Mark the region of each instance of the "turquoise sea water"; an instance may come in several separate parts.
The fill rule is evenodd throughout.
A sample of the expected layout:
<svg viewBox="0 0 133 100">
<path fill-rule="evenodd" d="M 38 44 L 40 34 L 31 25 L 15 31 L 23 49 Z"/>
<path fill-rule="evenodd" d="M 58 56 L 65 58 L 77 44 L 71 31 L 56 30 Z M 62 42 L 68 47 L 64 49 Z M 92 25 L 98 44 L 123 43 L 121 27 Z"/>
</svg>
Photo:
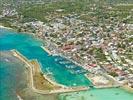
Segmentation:
<svg viewBox="0 0 133 100">
<path fill-rule="evenodd" d="M 17 100 L 15 93 L 11 93 L 15 91 L 12 91 L 13 87 L 14 88 L 16 87 L 12 84 L 15 84 L 14 81 L 10 83 L 10 81 L 15 80 L 15 78 L 13 75 L 11 78 L 11 73 L 9 72 L 13 72 L 8 70 L 12 70 L 8 67 L 6 67 L 10 65 L 4 63 L 1 61 L 0 60 L 1 66 L 4 66 L 2 67 L 4 68 L 0 67 L 0 80 L 1 78 L 0 83 L 0 100 L 7 100 L 5 99 L 10 100 Z M 6 82 L 6 86 L 5 84 Z"/>
<path fill-rule="evenodd" d="M 129 92 L 122 90 L 124 89 L 116 88 L 110 88 L 108 89 L 92 89 L 88 91 L 81 92 L 69 93 L 62 94 L 59 96 L 59 100 L 133 100 L 133 93 L 129 93 Z"/>
<path fill-rule="evenodd" d="M 53 79 L 57 81 L 58 83 L 69 86 L 88 86 L 92 83 L 83 75 L 85 74 L 73 74 L 68 70 L 61 64 L 56 62 L 55 59 L 61 57 L 49 56 L 47 52 L 46 52 L 40 47 L 42 44 L 42 42 L 36 39 L 30 35 L 19 33 L 17 33 L 3 29 L 0 29 L 0 49 L 1 51 L 6 50 L 16 49 L 17 50 L 22 54 L 29 59 L 37 59 L 41 65 L 43 72 L 47 73 L 47 69 L 48 70 L 53 73 Z"/>
</svg>

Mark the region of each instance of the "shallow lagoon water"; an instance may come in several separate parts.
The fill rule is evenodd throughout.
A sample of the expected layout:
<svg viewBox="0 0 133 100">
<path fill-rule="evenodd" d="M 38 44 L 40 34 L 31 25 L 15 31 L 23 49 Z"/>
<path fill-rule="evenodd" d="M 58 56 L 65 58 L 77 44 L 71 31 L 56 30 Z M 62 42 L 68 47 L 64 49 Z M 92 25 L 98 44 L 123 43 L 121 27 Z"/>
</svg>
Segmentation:
<svg viewBox="0 0 133 100">
<path fill-rule="evenodd" d="M 18 33 L 10 31 L 4 29 L 0 29 L 0 49 L 1 51 L 6 50 L 16 49 L 17 50 L 27 58 L 30 59 L 37 59 L 39 62 L 41 66 L 42 71 L 45 73 L 47 73 L 47 69 L 54 74 L 52 76 L 54 80 L 61 84 L 69 86 L 76 86 L 74 85 L 81 86 L 88 86 L 92 83 L 83 75 L 85 74 L 73 74 L 62 65 L 56 62 L 55 59 L 56 57 L 48 55 L 48 53 L 43 50 L 40 46 L 44 44 L 40 41 L 36 39 L 32 36 L 27 34 Z"/>
<path fill-rule="evenodd" d="M 59 96 L 59 100 L 133 100 L 133 93 L 129 93 L 129 92 L 122 90 L 124 89 L 116 88 L 110 88 L 106 89 L 92 89 L 88 91 L 84 91 L 72 93 L 68 93 L 62 94 Z"/>
<path fill-rule="evenodd" d="M 27 82 L 28 81 L 24 80 L 24 77 L 27 75 L 23 73 L 20 72 L 23 72 L 25 69 L 24 65 L 21 61 L 14 57 L 13 57 L 11 53 L 7 52 L 0 52 L 0 100 L 18 100 L 17 96 L 16 95 L 17 91 L 18 92 L 27 86 L 27 84 L 26 86 Z"/>
</svg>

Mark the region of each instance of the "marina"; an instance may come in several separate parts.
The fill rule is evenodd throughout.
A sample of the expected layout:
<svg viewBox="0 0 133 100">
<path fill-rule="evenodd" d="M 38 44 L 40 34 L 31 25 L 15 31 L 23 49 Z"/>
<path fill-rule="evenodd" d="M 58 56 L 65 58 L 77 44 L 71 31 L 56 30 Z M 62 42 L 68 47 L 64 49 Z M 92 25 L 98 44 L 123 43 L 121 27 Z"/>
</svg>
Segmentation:
<svg viewBox="0 0 133 100">
<path fill-rule="evenodd" d="M 26 63 L 29 68 L 30 76 L 31 76 L 29 80 L 30 80 L 31 88 L 32 88 L 34 92 L 42 94 L 47 94 L 62 93 L 71 92 L 80 91 L 84 91 L 89 89 L 89 87 L 68 87 L 57 83 L 51 80 L 47 75 L 43 74 L 40 68 L 40 66 L 38 62 L 34 60 L 34 62 L 33 60 L 31 64 L 30 61 L 29 62 L 27 58 L 26 58 L 17 51 L 16 50 L 12 50 L 13 55 L 17 57 L 21 60 L 22 60 L 22 62 Z M 38 73 L 42 73 L 45 80 L 46 78 L 47 82 L 52 85 L 50 90 L 40 89 L 36 88 L 34 82 L 34 76 L 36 70 Z M 39 84 L 36 84 L 37 88 Z M 46 80 L 45 83 L 46 85 Z M 43 84 L 42 86 L 44 86 Z"/>
<path fill-rule="evenodd" d="M 74 65 L 66 65 L 65 67 L 69 69 L 72 69 L 78 67 Z"/>
<path fill-rule="evenodd" d="M 93 89 L 94 88 L 89 89 L 89 85 L 91 87 L 93 87 L 93 86 L 90 80 L 84 76 L 85 72 L 85 70 L 73 64 L 68 64 L 69 61 L 63 60 L 65 59 L 60 57 L 57 59 L 59 57 L 52 56 L 51 56 L 41 48 L 42 44 L 40 41 L 36 40 L 31 36 L 24 34 L 17 34 L 17 33 L 6 30 L 1 29 L 0 32 L 0 40 L 1 38 L 0 46 L 1 46 L 0 50 L 2 51 L 15 49 L 16 50 L 21 54 L 22 54 L 25 60 L 28 59 L 30 60 L 37 59 L 40 64 L 40 67 L 43 73 L 47 73 L 50 74 L 52 81 L 54 80 L 57 83 L 67 86 L 69 88 L 63 88 L 52 91 L 49 91 L 37 90 L 34 88 L 32 89 L 38 93 L 45 94 L 49 94 L 66 92 L 74 92 L 79 93 L 77 97 L 81 98 L 80 97 L 80 93 L 82 97 L 86 98 L 90 91 L 93 91 Z M 128 97 L 126 98 L 130 98 L 125 100 L 132 100 L 131 99 L 132 95 L 133 94 L 129 95 L 131 93 L 125 92 L 123 91 L 125 90 L 120 90 L 120 93 L 117 93 L 118 95 L 122 93 Z M 68 95 L 66 100 L 76 100 L 78 99 L 74 99 L 73 96 L 75 96 L 75 93 L 72 93 L 72 95 L 70 93 L 70 96 Z M 63 63 L 65 64 L 56 63 L 59 61 L 64 61 L 62 60 L 66 61 L 67 64 Z M 108 90 L 109 92 L 109 93 L 114 90 L 111 89 L 105 89 L 105 91 Z M 60 100 L 62 100 L 61 98 L 66 94 L 61 94 L 60 96 Z M 97 91 L 101 91 L 99 89 L 95 89 L 97 95 L 97 93 L 100 93 Z M 91 95 L 90 93 L 90 98 L 94 97 L 96 95 Z M 29 66 L 30 66 L 28 62 L 24 62 Z M 82 91 L 84 91 L 85 93 L 83 96 Z M 50 79 L 46 76 L 43 76 L 48 79 Z M 17 54 L 14 53 L 15 57 Z M 8 58 L 6 61 L 9 62 Z M 75 92 L 77 91 L 81 91 L 82 92 Z M 8 40 L 8 41 L 5 40 L 9 39 Z M 32 44 L 32 45 L 30 44 L 31 42 Z M 21 46 L 19 45 L 22 44 Z M 20 56 L 19 58 L 21 59 Z M 65 67 L 67 66 L 68 68 Z M 72 74 L 71 72 L 72 69 Z M 100 88 L 102 88 L 101 86 Z M 106 86 L 105 88 L 107 88 Z M 114 89 L 116 89 L 115 87 Z M 72 99 L 70 98 L 72 97 Z M 92 98 L 91 100 L 93 100 Z M 101 100 L 103 100 L 102 98 Z M 126 99 L 122 99 L 124 100 Z M 74 67 L 75 66 L 77 67 Z M 119 88 L 118 89 L 119 91 Z"/>
<path fill-rule="evenodd" d="M 133 45 L 133 37 L 133 13 L 133 0 L 1 0 L 0 3 L 0 100 L 133 100 Z"/>
<path fill-rule="evenodd" d="M 63 58 L 59 57 L 61 58 L 57 58 L 54 60 L 58 63 L 62 65 L 62 67 L 63 67 L 69 70 L 71 74 L 84 74 L 88 71 L 86 70 L 82 68 L 80 68 L 82 67 L 78 65 L 80 64 L 77 64 L 70 60 L 70 62 L 67 58 Z"/>
<path fill-rule="evenodd" d="M 78 86 L 87 86 L 91 85 L 91 82 L 83 75 L 85 74 L 73 74 L 68 70 L 64 66 L 68 64 L 63 65 L 56 62 L 55 59 L 56 58 L 62 59 L 60 58 L 62 57 L 49 56 L 49 54 L 43 49 L 41 47 L 43 43 L 41 43 L 41 41 L 34 39 L 31 35 L 23 34 L 18 34 L 14 32 L 3 29 L 0 29 L 0 37 L 1 41 L 0 46 L 1 47 L 0 49 L 1 51 L 6 50 L 10 50 L 15 49 L 21 53 L 24 56 L 28 59 L 30 59 L 28 60 L 37 59 L 41 66 L 41 70 L 45 73 L 46 72 L 47 74 L 47 69 L 49 69 L 51 71 L 52 75 L 52 79 L 56 81 L 57 83 L 68 86 L 72 87 L 74 83 L 75 84 Z M 68 63 L 69 61 L 64 60 Z M 5 40 L 9 39 L 8 40 L 8 41 Z"/>
</svg>

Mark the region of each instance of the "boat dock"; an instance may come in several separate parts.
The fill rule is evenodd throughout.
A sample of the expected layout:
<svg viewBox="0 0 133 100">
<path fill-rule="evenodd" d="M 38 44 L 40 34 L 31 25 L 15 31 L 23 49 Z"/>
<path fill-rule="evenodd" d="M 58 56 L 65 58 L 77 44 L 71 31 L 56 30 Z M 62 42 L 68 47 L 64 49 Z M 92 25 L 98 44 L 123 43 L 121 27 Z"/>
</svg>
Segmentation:
<svg viewBox="0 0 133 100">
<path fill-rule="evenodd" d="M 81 68 L 85 69 L 84 66 L 83 66 L 75 61 L 69 58 L 64 56 L 65 55 L 59 54 L 60 57 L 64 58 L 69 61 L 78 66 L 78 67 L 82 67 Z"/>
<path fill-rule="evenodd" d="M 101 85 L 103 86 L 95 86 L 93 87 L 98 89 L 111 88 L 117 88 L 121 86 L 119 85 L 106 85 L 108 86 L 104 85 L 105 86 Z"/>
</svg>

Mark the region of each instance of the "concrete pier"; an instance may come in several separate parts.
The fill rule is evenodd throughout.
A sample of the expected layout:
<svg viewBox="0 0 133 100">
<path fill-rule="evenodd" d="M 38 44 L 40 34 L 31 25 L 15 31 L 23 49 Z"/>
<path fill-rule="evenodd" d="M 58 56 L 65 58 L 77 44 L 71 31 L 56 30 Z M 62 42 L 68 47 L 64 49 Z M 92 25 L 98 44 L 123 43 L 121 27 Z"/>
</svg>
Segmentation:
<svg viewBox="0 0 133 100">
<path fill-rule="evenodd" d="M 117 88 L 121 86 L 119 85 L 109 85 L 105 86 L 107 85 L 103 86 L 104 85 L 100 86 L 95 86 L 93 87 L 98 89 L 111 88 Z"/>
<path fill-rule="evenodd" d="M 49 55 L 53 55 L 52 54 L 46 47 L 42 46 L 41 47 L 42 49 L 46 51 Z"/>
</svg>

